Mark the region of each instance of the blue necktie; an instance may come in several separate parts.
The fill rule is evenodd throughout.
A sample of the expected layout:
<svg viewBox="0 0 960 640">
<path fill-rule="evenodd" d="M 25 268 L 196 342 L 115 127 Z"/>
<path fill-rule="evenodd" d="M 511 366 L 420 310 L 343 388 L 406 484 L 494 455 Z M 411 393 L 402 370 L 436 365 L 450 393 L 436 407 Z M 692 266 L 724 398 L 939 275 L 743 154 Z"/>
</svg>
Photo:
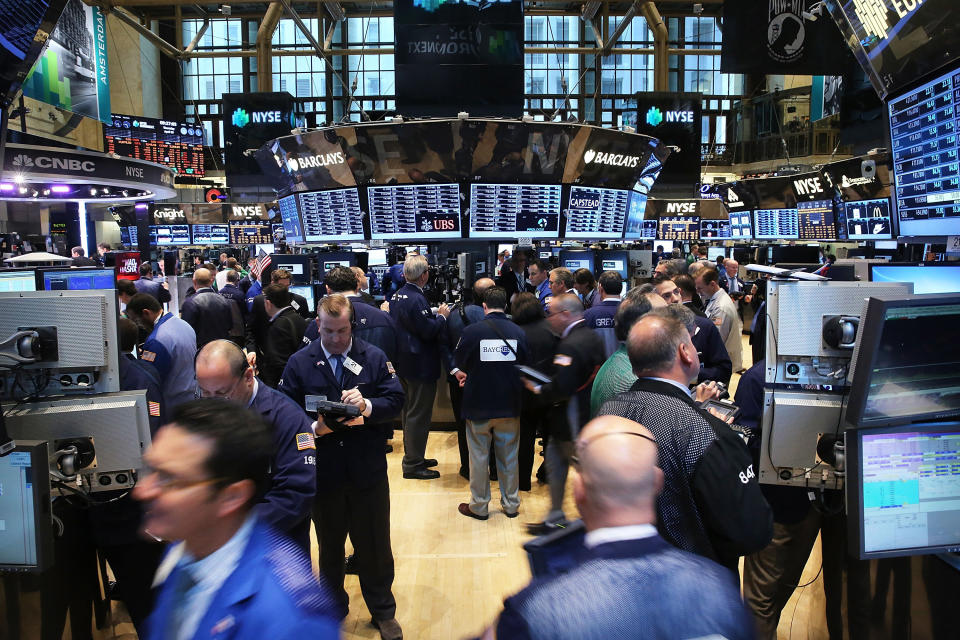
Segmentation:
<svg viewBox="0 0 960 640">
<path fill-rule="evenodd" d="M 344 357 L 342 354 L 332 355 L 332 360 L 336 362 L 336 365 L 334 373 L 338 383 L 342 388 L 344 380 Z"/>
</svg>

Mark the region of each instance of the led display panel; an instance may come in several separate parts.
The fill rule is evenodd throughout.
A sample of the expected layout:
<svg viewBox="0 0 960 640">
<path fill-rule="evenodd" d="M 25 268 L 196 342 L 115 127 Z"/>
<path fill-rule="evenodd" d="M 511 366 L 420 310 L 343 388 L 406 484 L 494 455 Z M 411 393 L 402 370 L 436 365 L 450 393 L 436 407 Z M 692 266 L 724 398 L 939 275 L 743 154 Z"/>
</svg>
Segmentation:
<svg viewBox="0 0 960 640">
<path fill-rule="evenodd" d="M 799 239 L 808 240 L 835 240 L 837 236 L 833 204 L 833 200 L 813 200 L 811 201 L 798 201 L 797 205 L 798 225 L 798 231 Z"/>
<path fill-rule="evenodd" d="M 892 237 L 892 223 L 889 200 L 885 198 L 842 203 L 839 224 L 845 227 L 848 240 L 886 240 Z"/>
<path fill-rule="evenodd" d="M 303 233 L 306 242 L 322 242 L 336 240 L 363 240 L 364 236 L 359 196 L 357 187 L 336 190 L 301 193 L 297 195 L 303 226 Z"/>
<path fill-rule="evenodd" d="M 460 217 L 460 193 L 458 184 L 419 184 L 421 185 L 368 187 L 367 193 L 371 222 L 371 238 L 384 240 L 405 238 L 430 239 L 461 238 Z"/>
<path fill-rule="evenodd" d="M 605 239 L 622 238 L 624 231 L 624 227 L 632 191 L 591 187 L 571 186 L 567 204 L 565 237 L 570 238 L 597 239 Z"/>
<path fill-rule="evenodd" d="M 476 183 L 471 185 L 470 218 L 469 237 L 492 238 L 530 234 L 543 238 L 559 236 L 559 226 L 561 199 L 561 185 L 537 185 Z"/>
<path fill-rule="evenodd" d="M 229 220 L 230 243 L 237 245 L 266 244 L 273 244 L 272 226 L 268 223 L 263 221 L 246 220 L 248 221 L 239 221 Z"/>
<path fill-rule="evenodd" d="M 799 239 L 799 226 L 797 209 L 791 209 L 757 209 L 754 213 L 755 231 L 754 238 L 774 240 L 779 239 Z"/>
<path fill-rule="evenodd" d="M 672 216 L 668 217 L 661 217 L 658 221 L 658 230 L 657 239 L 664 240 L 677 240 L 682 241 L 699 239 L 700 233 L 700 218 L 696 216 Z"/>
<path fill-rule="evenodd" d="M 228 244 L 230 241 L 229 224 L 194 224 L 190 226 L 194 244 Z"/>
<path fill-rule="evenodd" d="M 159 246 L 168 245 L 191 245 L 190 225 L 184 224 L 176 225 L 149 225 L 150 240 L 150 244 Z"/>
<path fill-rule="evenodd" d="M 281 216 L 284 235 L 286 242 L 290 244 L 296 244 L 305 242 L 304 237 L 303 229 L 297 206 L 296 195 L 291 195 L 278 199 L 278 205 Z"/>
<path fill-rule="evenodd" d="M 731 228 L 729 219 L 725 220 L 712 220 L 701 220 L 700 231 L 700 238 L 705 240 L 716 239 L 731 239 Z"/>
</svg>

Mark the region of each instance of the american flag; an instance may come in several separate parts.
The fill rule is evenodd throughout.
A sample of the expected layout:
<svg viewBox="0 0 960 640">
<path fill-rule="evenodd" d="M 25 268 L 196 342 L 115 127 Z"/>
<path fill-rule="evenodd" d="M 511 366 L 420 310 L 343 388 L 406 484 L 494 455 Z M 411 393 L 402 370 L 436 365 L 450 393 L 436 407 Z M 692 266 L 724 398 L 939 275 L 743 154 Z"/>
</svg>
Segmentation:
<svg viewBox="0 0 960 640">
<path fill-rule="evenodd" d="M 272 261 L 270 255 L 268 254 L 261 248 L 258 255 L 254 266 L 252 269 L 252 273 L 259 279 L 264 270 L 269 267 Z"/>
</svg>

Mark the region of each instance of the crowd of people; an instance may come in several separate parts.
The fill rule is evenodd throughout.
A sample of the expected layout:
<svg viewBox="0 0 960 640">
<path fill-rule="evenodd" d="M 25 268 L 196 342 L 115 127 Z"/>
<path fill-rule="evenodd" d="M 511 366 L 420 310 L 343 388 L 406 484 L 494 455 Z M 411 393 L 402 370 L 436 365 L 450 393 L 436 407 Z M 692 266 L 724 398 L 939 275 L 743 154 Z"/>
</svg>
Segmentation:
<svg viewBox="0 0 960 640">
<path fill-rule="evenodd" d="M 533 535 L 561 531 L 570 524 L 563 503 L 570 466 L 574 467 L 573 496 L 588 533 L 584 562 L 565 576 L 538 580 L 509 600 L 485 637 L 658 637 L 695 636 L 754 637 L 754 624 L 737 591 L 738 560 L 767 548 L 773 532 L 773 514 L 756 480 L 756 464 L 740 430 L 700 406 L 703 401 L 719 397 L 735 372 L 743 372 L 740 348 L 744 306 L 762 302 L 762 285 L 744 282 L 733 259 L 719 264 L 664 256 L 652 281 L 627 289 L 619 272 L 569 271 L 517 251 L 496 276 L 479 278 L 463 302 L 432 308 L 424 294 L 430 275 L 426 257 L 412 253 L 401 263 L 402 285 L 385 278 L 386 301 L 380 306 L 368 294 L 363 270 L 338 266 L 326 272 L 314 317 L 305 300 L 290 291 L 291 274 L 278 268 L 262 284 L 252 259 L 247 272 L 225 254 L 221 265 L 199 264 L 179 317 L 163 309 L 169 293 L 144 264 L 139 281 L 118 284 L 129 353 L 137 343 L 137 373 L 124 380 L 125 388 L 147 388 L 155 437 L 130 510 L 142 513 L 145 531 L 174 545 L 160 562 L 155 543 L 135 541 L 153 549 L 130 560 L 120 592 L 138 605 L 130 613 L 143 638 L 191 638 L 236 625 L 244 637 L 292 637 L 302 631 L 333 638 L 350 605 L 344 582 L 345 572 L 357 573 L 364 602 L 383 639 L 403 638 L 394 595 L 387 454 L 395 427 L 403 430 L 402 478 L 425 482 L 441 477 L 428 439 L 438 382 L 446 382 L 457 422 L 461 475 L 469 480 L 469 497 L 457 507 L 461 516 L 481 521 L 490 519 L 491 479 L 498 480 L 501 512 L 514 519 L 535 479 L 548 485 L 551 506 L 526 526 Z M 312 521 L 319 544 L 320 581 L 309 576 L 309 529 Z M 320 400 L 351 405 L 354 415 L 337 417 L 314 410 Z M 771 584 L 756 579 L 747 604 L 760 601 Z M 159 589 L 150 618 L 148 580 L 156 572 Z M 534 472 L 538 439 L 544 448 L 545 464 Z M 344 557 L 347 536 L 355 555 Z M 595 591 L 587 603 L 579 598 L 585 590 Z"/>
</svg>

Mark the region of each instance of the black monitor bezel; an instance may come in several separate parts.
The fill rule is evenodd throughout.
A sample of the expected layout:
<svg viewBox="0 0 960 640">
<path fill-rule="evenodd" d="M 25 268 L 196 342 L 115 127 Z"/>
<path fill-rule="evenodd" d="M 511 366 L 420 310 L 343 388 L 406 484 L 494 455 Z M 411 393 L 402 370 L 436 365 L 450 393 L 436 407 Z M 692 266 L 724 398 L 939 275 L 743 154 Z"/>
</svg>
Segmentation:
<svg viewBox="0 0 960 640">
<path fill-rule="evenodd" d="M 36 521 L 34 540 L 37 552 L 36 564 L 0 564 L 0 572 L 38 573 L 47 570 L 53 563 L 53 523 L 51 505 L 51 486 L 49 472 L 49 452 L 48 441 L 18 440 L 14 452 L 30 452 L 32 469 L 39 469 L 42 473 L 33 473 L 32 479 L 34 506 Z"/>
</svg>

